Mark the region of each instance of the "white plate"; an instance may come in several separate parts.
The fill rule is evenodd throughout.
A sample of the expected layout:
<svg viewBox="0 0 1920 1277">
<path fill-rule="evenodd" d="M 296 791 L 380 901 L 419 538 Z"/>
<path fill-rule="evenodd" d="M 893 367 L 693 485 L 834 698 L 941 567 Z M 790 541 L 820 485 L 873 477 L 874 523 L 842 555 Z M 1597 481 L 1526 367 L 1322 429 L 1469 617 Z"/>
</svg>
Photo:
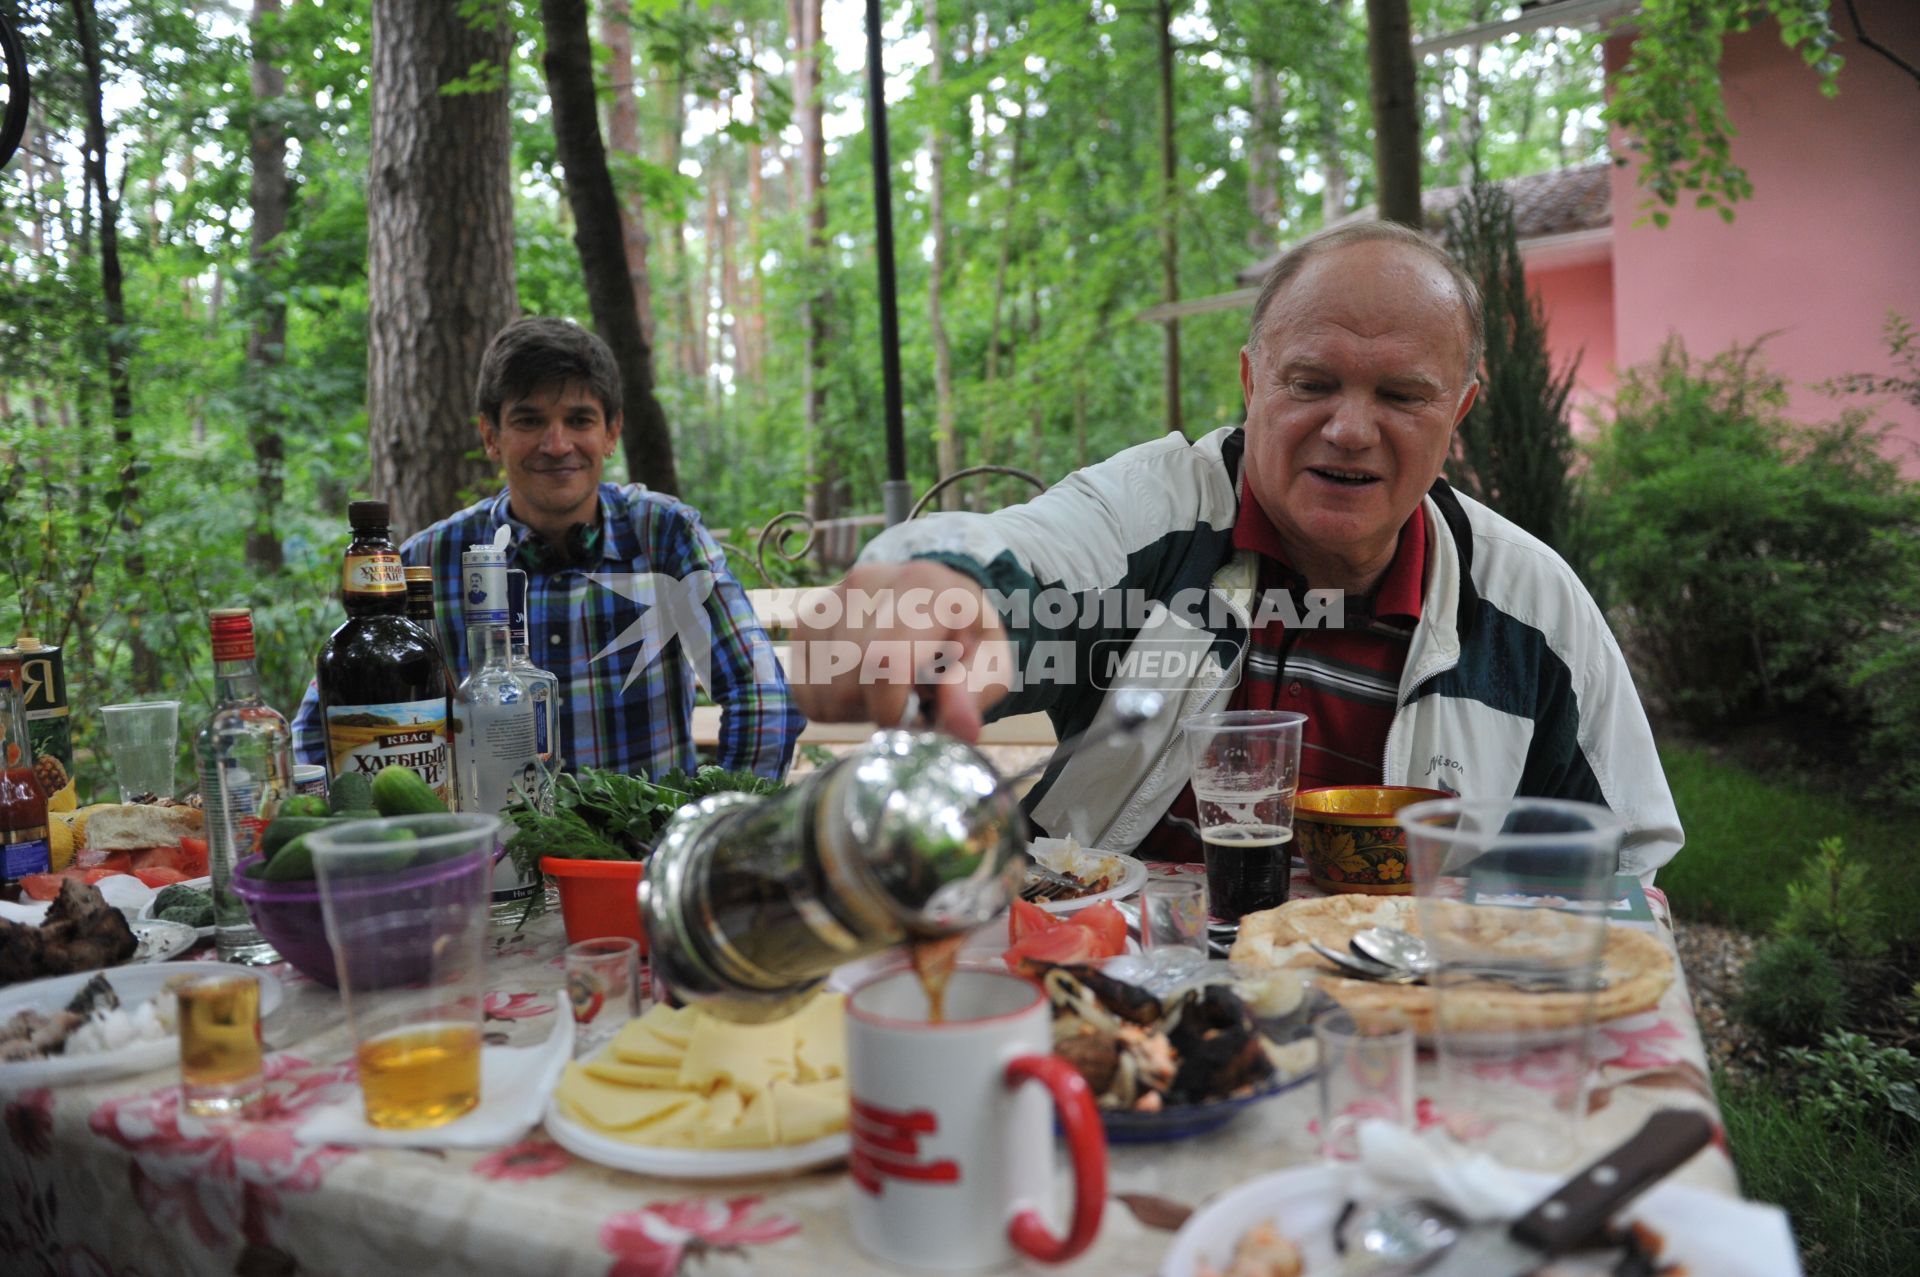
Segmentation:
<svg viewBox="0 0 1920 1277">
<path fill-rule="evenodd" d="M 578 1156 L 606 1166 L 665 1178 L 705 1180 L 788 1175 L 846 1159 L 851 1139 L 845 1131 L 804 1144 L 763 1149 L 729 1149 L 713 1150 L 654 1148 L 622 1141 L 575 1121 L 560 1111 L 557 1102 L 550 1102 L 545 1117 L 546 1131 L 564 1148 Z"/>
<path fill-rule="evenodd" d="M 1207 1203 L 1178 1231 L 1163 1260 L 1159 1277 L 1194 1277 L 1202 1261 L 1223 1270 L 1241 1236 L 1257 1223 L 1268 1222 L 1302 1249 L 1306 1277 L 1337 1277 L 1341 1266 L 1332 1243 L 1331 1230 L 1344 1202 L 1341 1173 L 1325 1165 L 1308 1165 L 1268 1174 L 1244 1183 Z M 1672 1183 L 1658 1185 L 1625 1212 L 1657 1230 L 1666 1240 L 1665 1260 L 1683 1263 L 1691 1277 L 1801 1277 L 1800 1263 L 1786 1215 L 1778 1209 Z M 1564 1260 L 1541 1274 L 1599 1274 L 1605 1269 Z M 1542 1197 L 1554 1187 L 1555 1179 L 1538 1176 Z"/>
<path fill-rule="evenodd" d="M 178 1060 L 178 1037 L 133 1043 L 118 1050 L 70 1057 L 60 1056 L 13 1062 L 0 1062 L 0 1092 L 41 1085 L 89 1082 L 155 1069 Z M 181 976 L 236 974 L 235 966 L 214 962 L 188 962 L 165 965 L 154 964 L 113 968 L 104 973 L 120 999 L 123 1008 L 130 1010 L 157 994 L 168 981 Z M 0 1024 L 10 1020 L 16 1012 L 30 1008 L 47 1014 L 63 1009 L 96 971 L 30 981 L 0 991 Z M 263 1019 L 278 1007 L 283 997 L 280 981 L 268 971 L 249 970 L 261 983 L 260 1015 Z"/>
<path fill-rule="evenodd" d="M 131 919 L 130 925 L 139 943 L 134 955 L 128 960 L 129 964 L 155 963 L 164 962 L 190 949 L 200 942 L 203 933 L 188 925 L 168 920 L 154 919 Z"/>
<path fill-rule="evenodd" d="M 153 898 L 147 901 L 136 916 L 140 920 L 158 920 L 154 907 L 160 892 L 156 891 Z M 211 887 L 210 875 L 197 878 L 185 880 L 177 885 L 210 891 Z M 210 925 L 196 929 L 198 938 L 202 940 L 214 938 L 215 928 Z"/>
<path fill-rule="evenodd" d="M 1101 892 L 1060 900 L 1042 900 L 1033 902 L 1041 909 L 1054 914 L 1070 914 L 1104 901 L 1119 902 L 1137 893 L 1148 878 L 1148 870 L 1145 863 L 1134 857 L 1121 853 L 1090 851 L 1088 853 L 1118 863 L 1119 875 L 1114 885 Z"/>
</svg>

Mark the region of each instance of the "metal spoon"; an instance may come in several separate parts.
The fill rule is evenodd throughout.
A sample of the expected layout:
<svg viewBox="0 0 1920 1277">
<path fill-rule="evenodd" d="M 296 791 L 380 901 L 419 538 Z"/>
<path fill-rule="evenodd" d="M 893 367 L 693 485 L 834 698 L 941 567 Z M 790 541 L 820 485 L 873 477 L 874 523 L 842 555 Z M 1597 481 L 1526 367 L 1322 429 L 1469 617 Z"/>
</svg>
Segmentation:
<svg viewBox="0 0 1920 1277">
<path fill-rule="evenodd" d="M 1382 965 L 1412 971 L 1423 977 L 1430 977 L 1439 965 L 1425 939 L 1403 929 L 1377 926 L 1360 930 L 1349 942 L 1357 954 Z M 1479 976 L 1507 981 L 1526 987 L 1564 989 L 1568 991 L 1583 991 L 1590 985 L 1586 973 L 1575 969 L 1546 969 L 1516 964 L 1459 965 L 1453 969 Z M 1595 976 L 1590 986 L 1595 989 L 1606 987 L 1604 978 Z"/>
<path fill-rule="evenodd" d="M 1393 1277 L 1412 1273 L 1457 1241 L 1466 1224 L 1460 1215 L 1443 1204 L 1425 1199 L 1412 1199 L 1377 1208 L 1363 1210 L 1350 1201 L 1334 1225 L 1336 1248 L 1342 1253 L 1341 1277 Z"/>
<path fill-rule="evenodd" d="M 1056 746 L 1053 754 L 1008 778 L 1005 783 L 1009 785 L 1040 774 L 1057 762 L 1064 761 L 1083 749 L 1128 735 L 1158 717 L 1165 704 L 1166 694 L 1152 689 L 1129 688 L 1116 691 L 1112 694 L 1113 717 L 1103 723 L 1092 726 Z"/>
<path fill-rule="evenodd" d="M 1385 983 L 1404 984 L 1421 983 L 1425 978 L 1418 973 L 1405 968 L 1394 967 L 1354 954 L 1342 952 L 1323 945 L 1317 941 L 1308 941 L 1313 950 L 1342 971 L 1358 978 Z"/>
</svg>

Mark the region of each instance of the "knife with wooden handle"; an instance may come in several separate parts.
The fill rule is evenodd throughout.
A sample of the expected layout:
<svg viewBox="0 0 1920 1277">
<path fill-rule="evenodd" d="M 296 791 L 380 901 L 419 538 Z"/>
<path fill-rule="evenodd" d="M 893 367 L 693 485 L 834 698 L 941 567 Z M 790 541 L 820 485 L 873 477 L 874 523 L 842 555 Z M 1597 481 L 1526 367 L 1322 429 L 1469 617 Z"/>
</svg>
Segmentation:
<svg viewBox="0 0 1920 1277">
<path fill-rule="evenodd" d="M 1423 1277 L 1526 1277 L 1557 1256 L 1589 1243 L 1614 1213 L 1711 1142 L 1714 1128 L 1705 1116 L 1694 1111 L 1671 1109 L 1655 1113 L 1633 1137 L 1572 1177 L 1556 1191 L 1510 1225 L 1491 1223 L 1474 1225 L 1433 1264 L 1421 1270 Z"/>
</svg>

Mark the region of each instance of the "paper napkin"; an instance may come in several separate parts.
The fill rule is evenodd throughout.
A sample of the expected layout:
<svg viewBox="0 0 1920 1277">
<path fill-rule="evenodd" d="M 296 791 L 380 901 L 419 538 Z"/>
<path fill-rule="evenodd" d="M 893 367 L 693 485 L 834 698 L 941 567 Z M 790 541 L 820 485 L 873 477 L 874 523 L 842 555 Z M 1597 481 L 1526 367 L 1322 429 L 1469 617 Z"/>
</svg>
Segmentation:
<svg viewBox="0 0 1920 1277">
<path fill-rule="evenodd" d="M 373 1127 L 366 1122 L 362 1098 L 356 1089 L 346 1100 L 315 1108 L 295 1132 L 300 1143 L 397 1147 L 494 1148 L 520 1140 L 542 1119 L 550 1095 L 572 1053 L 574 1027 L 570 1015 L 557 1014 L 555 1027 L 544 1043 L 527 1047 L 485 1046 L 481 1060 L 481 1101 L 474 1110 L 442 1126 L 420 1130 L 390 1130 Z"/>
</svg>

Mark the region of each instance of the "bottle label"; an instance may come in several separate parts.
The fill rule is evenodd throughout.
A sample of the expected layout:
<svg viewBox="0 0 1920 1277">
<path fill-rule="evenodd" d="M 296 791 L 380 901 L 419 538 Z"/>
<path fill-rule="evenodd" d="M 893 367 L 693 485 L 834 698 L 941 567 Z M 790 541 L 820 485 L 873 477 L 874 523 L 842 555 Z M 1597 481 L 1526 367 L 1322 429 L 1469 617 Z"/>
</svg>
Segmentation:
<svg viewBox="0 0 1920 1277">
<path fill-rule="evenodd" d="M 551 761 L 553 746 L 551 741 L 550 721 L 553 711 L 548 687 L 544 681 L 536 681 L 531 690 L 534 713 L 536 752 L 543 763 Z"/>
<path fill-rule="evenodd" d="M 414 771 L 451 807 L 454 794 L 446 702 L 439 697 L 415 701 L 366 705 L 329 705 L 324 712 L 330 777 L 359 773 L 371 778 L 387 765 L 401 765 Z"/>
<path fill-rule="evenodd" d="M 50 845 L 42 829 L 41 836 L 0 843 L 0 880 L 15 880 L 28 874 L 50 872 Z"/>
<path fill-rule="evenodd" d="M 403 565 L 397 553 L 388 553 L 345 557 L 343 569 L 343 590 L 348 593 L 379 595 L 404 595 L 406 588 Z"/>
</svg>

